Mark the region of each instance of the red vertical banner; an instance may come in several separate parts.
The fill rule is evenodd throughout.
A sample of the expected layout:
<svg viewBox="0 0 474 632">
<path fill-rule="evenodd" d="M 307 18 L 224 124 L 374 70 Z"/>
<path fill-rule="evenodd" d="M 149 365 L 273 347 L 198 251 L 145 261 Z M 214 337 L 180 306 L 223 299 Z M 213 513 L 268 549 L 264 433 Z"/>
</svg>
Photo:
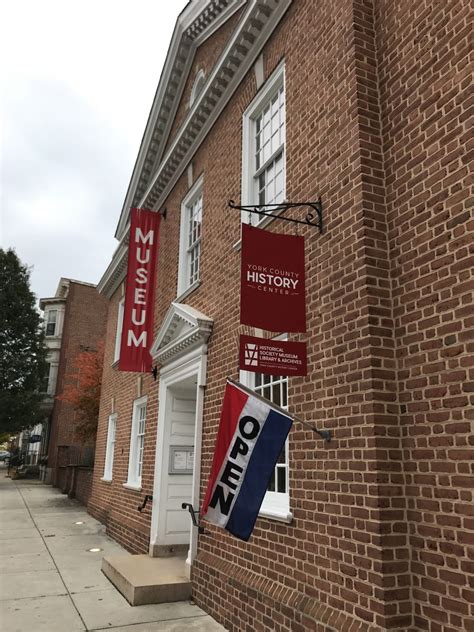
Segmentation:
<svg viewBox="0 0 474 632">
<path fill-rule="evenodd" d="M 155 212 L 134 208 L 131 212 L 131 220 L 124 314 L 119 363 L 119 371 L 146 372 L 151 371 L 152 363 L 150 348 L 152 344 L 153 328 L 154 296 L 156 273 L 156 266 L 161 215 Z"/>
<path fill-rule="evenodd" d="M 241 304 L 240 323 L 276 332 L 306 332 L 305 273 L 304 237 L 273 233 L 243 224 L 242 229 L 241 274 Z"/>
</svg>

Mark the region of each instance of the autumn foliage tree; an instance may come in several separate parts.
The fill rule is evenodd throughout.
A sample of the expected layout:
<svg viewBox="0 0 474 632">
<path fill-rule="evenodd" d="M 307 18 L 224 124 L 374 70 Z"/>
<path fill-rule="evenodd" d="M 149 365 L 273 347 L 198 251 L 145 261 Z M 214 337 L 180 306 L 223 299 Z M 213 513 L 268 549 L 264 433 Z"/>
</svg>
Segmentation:
<svg viewBox="0 0 474 632">
<path fill-rule="evenodd" d="M 95 351 L 87 350 L 79 353 L 74 363 L 74 368 L 66 377 L 66 384 L 62 393 L 56 398 L 72 405 L 77 414 L 75 429 L 75 436 L 85 443 L 92 442 L 96 437 L 100 400 L 104 351 L 103 342 L 99 342 Z"/>
</svg>

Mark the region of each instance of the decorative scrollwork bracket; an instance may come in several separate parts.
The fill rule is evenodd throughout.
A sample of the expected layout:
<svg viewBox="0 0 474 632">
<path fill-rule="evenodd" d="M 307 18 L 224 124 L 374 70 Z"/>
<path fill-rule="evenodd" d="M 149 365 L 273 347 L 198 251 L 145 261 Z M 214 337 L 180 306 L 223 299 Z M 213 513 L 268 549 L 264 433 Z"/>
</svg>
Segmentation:
<svg viewBox="0 0 474 632">
<path fill-rule="evenodd" d="M 317 201 L 305 202 L 288 202 L 277 204 L 253 205 L 238 205 L 232 200 L 229 201 L 228 206 L 233 209 L 259 215 L 265 217 L 271 217 L 278 220 L 290 222 L 307 226 L 312 226 L 319 229 L 321 235 L 324 229 L 323 220 L 323 210 L 321 196 Z M 288 210 L 295 208 L 302 208 L 306 208 L 306 215 L 303 220 L 287 217 L 282 214 Z"/>
</svg>

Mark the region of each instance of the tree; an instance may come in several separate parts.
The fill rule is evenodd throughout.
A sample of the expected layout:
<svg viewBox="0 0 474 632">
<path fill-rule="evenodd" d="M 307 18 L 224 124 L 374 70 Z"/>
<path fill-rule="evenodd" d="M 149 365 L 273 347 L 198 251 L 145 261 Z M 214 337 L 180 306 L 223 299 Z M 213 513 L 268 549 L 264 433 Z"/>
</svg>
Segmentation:
<svg viewBox="0 0 474 632">
<path fill-rule="evenodd" d="M 77 424 L 75 428 L 75 435 L 84 442 L 94 441 L 97 430 L 101 388 L 104 353 L 104 346 L 102 341 L 97 344 L 97 350 L 87 350 L 78 354 L 74 363 L 74 367 L 70 374 L 66 376 L 66 385 L 62 392 L 57 399 L 71 404 L 77 413 Z"/>
<path fill-rule="evenodd" d="M 14 433 L 42 422 L 44 416 L 40 409 L 41 392 L 47 370 L 46 359 L 46 349 L 41 317 L 36 308 L 36 299 L 30 288 L 30 272 L 27 266 L 23 265 L 14 251 L 0 249 L 0 432 Z"/>
</svg>

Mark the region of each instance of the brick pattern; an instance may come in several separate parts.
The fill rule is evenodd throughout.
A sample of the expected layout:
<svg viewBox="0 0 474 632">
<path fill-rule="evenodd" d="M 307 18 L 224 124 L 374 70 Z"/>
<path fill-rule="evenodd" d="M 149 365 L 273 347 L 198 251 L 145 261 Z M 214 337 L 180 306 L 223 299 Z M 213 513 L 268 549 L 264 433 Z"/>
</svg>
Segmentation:
<svg viewBox="0 0 474 632">
<path fill-rule="evenodd" d="M 287 199 L 310 199 L 322 192 L 328 225 L 326 235 L 320 238 L 306 230 L 309 336 L 309 378 L 290 381 L 289 402 L 298 416 L 335 429 L 336 440 L 329 449 L 316 441 L 313 434 L 296 426 L 290 436 L 290 484 L 294 522 L 290 527 L 259 519 L 251 543 L 237 545 L 217 531 L 202 539 L 202 550 L 211 553 L 218 547 L 225 559 L 245 568 L 250 560 L 259 566 L 261 575 L 292 588 L 299 588 L 320 604 L 350 615 L 358 625 L 386 625 L 384 553 L 380 536 L 381 515 L 378 506 L 378 486 L 383 457 L 378 429 L 381 423 L 393 423 L 377 373 L 388 348 L 391 375 L 383 376 L 387 383 L 394 373 L 392 334 L 376 330 L 376 308 L 382 303 L 389 306 L 388 288 L 377 289 L 378 270 L 372 271 L 367 253 L 377 235 L 367 229 L 377 212 L 370 197 L 368 177 L 361 165 L 360 111 L 365 106 L 362 79 L 354 68 L 354 20 L 363 23 L 351 3 L 326 4 L 316 17 L 309 2 L 293 7 L 265 50 L 266 77 L 284 55 L 286 64 L 287 130 Z M 226 267 L 228 294 L 222 302 L 230 307 L 224 315 L 214 305 L 212 314 L 221 325 L 219 332 L 215 329 L 210 347 L 203 468 L 205 480 L 208 475 L 225 374 L 236 374 L 238 307 L 232 297 L 238 286 L 238 257 Z M 241 114 L 257 91 L 251 74 L 242 89 L 234 122 L 240 127 Z M 247 596 L 246 601 L 255 611 L 251 624 L 275 629 L 264 623 L 267 607 Z M 198 601 L 213 590 L 196 579 L 195 588 Z M 326 35 L 325 45 L 319 43 L 328 24 L 336 24 L 341 33 Z M 326 128 L 320 129 L 313 123 L 324 108 Z M 216 128 L 212 153 L 218 144 L 227 145 Z M 384 235 L 382 256 L 387 277 L 387 249 Z M 293 228 L 280 224 L 275 230 L 293 232 Z M 240 176 L 238 158 L 233 167 Z M 237 617 L 230 629 L 239 629 Z M 235 612 L 229 596 L 227 607 Z M 319 85 L 317 93 L 307 87 Z M 219 205 L 225 206 L 224 191 Z M 229 268 L 236 272 L 229 280 Z"/>
<path fill-rule="evenodd" d="M 96 287 L 70 281 L 65 311 L 56 393 L 61 394 L 69 375 L 75 371 L 75 365 L 78 354 L 87 348 L 95 349 L 98 343 L 103 337 L 105 328 L 107 309 L 107 300 L 97 292 Z M 82 441 L 75 436 L 74 430 L 76 413 L 71 405 L 55 398 L 51 422 L 51 432 L 48 453 L 48 467 L 52 467 L 52 479 L 53 485 L 62 487 L 64 483 L 64 475 L 60 477 L 58 467 L 68 465 L 67 458 L 69 448 L 77 459 L 84 447 Z"/>
<path fill-rule="evenodd" d="M 93 468 L 81 467 L 77 467 L 76 470 L 74 492 L 74 497 L 80 502 L 85 505 L 87 505 L 92 490 L 92 486 Z"/>
<path fill-rule="evenodd" d="M 203 590 L 202 604 L 208 609 L 216 611 L 219 619 L 227 629 L 235 629 L 236 621 L 234 612 L 228 610 L 225 605 L 228 600 L 225 592 L 232 591 L 234 599 L 239 603 L 238 630 L 262 630 L 271 629 L 277 632 L 288 630 L 296 632 L 335 632 L 341 630 L 348 630 L 355 632 L 370 630 L 374 632 L 380 628 L 355 621 L 343 613 L 321 603 L 293 588 L 288 587 L 263 576 L 257 571 L 230 563 L 210 553 L 200 553 L 193 568 L 193 581 L 198 591 L 203 581 L 206 585 L 211 581 L 217 590 L 211 594 Z M 254 606 L 255 601 L 264 605 L 265 613 L 261 620 Z M 250 595 L 251 603 L 247 600 Z"/>
<path fill-rule="evenodd" d="M 71 498 L 75 498 L 84 505 L 88 504 L 92 489 L 93 468 L 85 466 L 75 465 L 65 465 L 58 468 L 57 485 L 62 492 Z"/>
<path fill-rule="evenodd" d="M 290 434 L 290 477 L 292 525 L 260 518 L 249 543 L 242 543 L 210 525 L 199 539 L 199 552 L 193 568 L 193 598 L 231 631 L 336 630 L 422 630 L 449 632 L 469 629 L 472 619 L 473 566 L 467 547 L 472 541 L 472 431 L 472 346 L 467 333 L 472 326 L 472 293 L 468 263 L 473 224 L 466 205 L 468 191 L 464 149 L 468 144 L 464 103 L 467 90 L 467 2 L 419 3 L 359 0 L 297 1 L 292 4 L 264 50 L 265 77 L 285 58 L 287 117 L 287 199 L 296 201 L 323 196 L 326 231 L 321 237 L 313 229 L 298 229 L 306 238 L 308 334 L 289 337 L 308 342 L 308 377 L 289 380 L 289 405 L 298 416 L 334 431 L 334 441 L 328 446 L 297 423 Z M 249 73 L 193 158 L 194 179 L 204 173 L 201 286 L 184 301 L 215 320 L 209 345 L 201 464 L 202 494 L 209 475 L 226 375 L 238 377 L 238 333 L 254 333 L 239 325 L 239 216 L 227 208 L 228 199 L 240 199 L 242 114 L 257 93 L 253 71 Z M 106 356 L 93 488 L 89 509 L 130 552 L 145 552 L 148 548 L 151 512 L 136 512 L 144 494 L 153 493 L 158 384 L 148 377 L 117 373 L 112 364 L 119 290 L 110 302 L 106 338 Z M 176 295 L 180 205 L 189 187 L 184 174 L 166 200 L 168 215 L 161 228 L 155 319 L 155 332 Z M 147 393 L 149 398 L 142 492 L 126 490 L 132 404 L 136 396 Z M 108 414 L 118 412 L 113 483 L 102 482 Z M 223 46 L 229 33 L 223 28 L 199 49 L 191 77 L 206 59 L 216 59 L 216 41 Z M 296 229 L 277 222 L 268 229 L 291 233 Z"/>
<path fill-rule="evenodd" d="M 68 485 L 68 468 L 63 466 L 59 466 L 56 470 L 55 485 L 57 487 L 62 491 L 66 492 Z"/>
<path fill-rule="evenodd" d="M 118 307 L 122 294 L 120 287 L 109 303 L 107 324 L 105 336 L 105 346 L 103 380 L 96 446 L 96 454 L 91 497 L 87 508 L 93 516 L 107 524 L 107 531 L 131 553 L 144 553 L 148 552 L 151 511 L 147 508 L 142 514 L 137 511 L 144 495 L 153 493 L 154 462 L 157 410 L 157 390 L 151 376 L 120 372 L 114 364 L 114 357 Z M 148 395 L 147 406 L 147 414 L 141 492 L 125 488 L 122 484 L 127 483 L 133 401 L 142 395 Z M 103 481 L 109 415 L 117 412 L 116 437 L 116 446 L 113 464 L 112 482 Z"/>
<path fill-rule="evenodd" d="M 468 179 L 469 114 L 468 91 L 472 75 L 467 61 L 472 47 L 469 3 L 448 1 L 440 3 L 375 3 L 382 133 L 384 141 L 385 187 L 397 369 L 402 458 L 406 499 L 414 623 L 418 630 L 467 630 L 474 625 L 474 586 L 472 556 L 468 546 L 474 543 L 474 526 L 472 461 L 474 456 L 472 427 L 473 413 L 473 363 L 472 252 L 474 221 L 467 202 L 474 191 Z"/>
</svg>

